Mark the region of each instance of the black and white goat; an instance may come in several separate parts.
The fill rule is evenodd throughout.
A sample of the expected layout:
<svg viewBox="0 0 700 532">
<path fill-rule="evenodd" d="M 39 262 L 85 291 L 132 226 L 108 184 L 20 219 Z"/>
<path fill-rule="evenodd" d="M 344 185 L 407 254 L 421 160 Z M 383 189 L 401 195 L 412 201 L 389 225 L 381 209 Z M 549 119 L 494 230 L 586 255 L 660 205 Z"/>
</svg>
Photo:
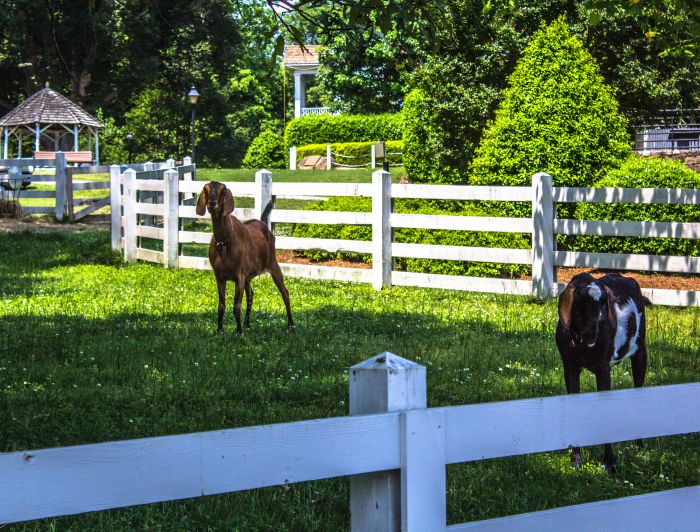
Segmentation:
<svg viewBox="0 0 700 532">
<path fill-rule="evenodd" d="M 647 366 L 645 307 L 651 305 L 650 301 L 642 295 L 638 283 L 633 279 L 617 274 L 609 274 L 597 279 L 586 272 L 573 277 L 559 298 L 559 318 L 555 337 L 564 367 L 564 376 L 567 393 L 578 393 L 580 389 L 580 375 L 583 367 L 594 373 L 598 391 L 611 390 L 611 367 L 626 359 L 631 358 L 634 387 L 640 387 L 644 384 Z M 604 444 L 604 465 L 608 471 L 615 471 L 616 460 L 611 444 Z M 574 447 L 572 451 L 571 464 L 577 468 L 581 465 L 580 448 Z"/>
</svg>

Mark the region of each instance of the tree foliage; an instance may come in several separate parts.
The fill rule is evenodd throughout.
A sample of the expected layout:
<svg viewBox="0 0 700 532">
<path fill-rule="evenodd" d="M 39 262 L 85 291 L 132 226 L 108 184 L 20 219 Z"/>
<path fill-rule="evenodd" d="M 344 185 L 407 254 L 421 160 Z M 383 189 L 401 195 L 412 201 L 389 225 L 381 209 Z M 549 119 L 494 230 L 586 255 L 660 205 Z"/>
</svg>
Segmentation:
<svg viewBox="0 0 700 532">
<path fill-rule="evenodd" d="M 630 152 L 627 122 L 620 113 L 612 90 L 605 83 L 594 60 L 576 37 L 572 36 L 563 20 L 559 19 L 541 30 L 534 36 L 510 78 L 510 85 L 506 90 L 493 123 L 486 129 L 473 164 L 471 180 L 472 184 L 529 185 L 533 174 L 542 171 L 550 173 L 558 186 L 589 186 L 609 170 L 618 167 Z"/>
</svg>

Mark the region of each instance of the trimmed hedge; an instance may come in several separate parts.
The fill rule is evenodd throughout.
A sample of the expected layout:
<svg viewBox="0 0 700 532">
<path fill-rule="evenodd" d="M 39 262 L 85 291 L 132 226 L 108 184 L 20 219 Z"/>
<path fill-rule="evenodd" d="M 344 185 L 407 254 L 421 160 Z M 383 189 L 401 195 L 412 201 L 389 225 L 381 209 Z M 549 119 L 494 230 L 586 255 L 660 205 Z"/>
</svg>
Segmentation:
<svg viewBox="0 0 700 532">
<path fill-rule="evenodd" d="M 412 229 L 403 228 L 395 230 L 395 242 L 443 245 L 530 249 L 530 235 L 513 233 L 495 233 Z M 396 258 L 396 269 L 415 272 L 492 277 L 513 277 L 528 273 L 531 267 L 527 265 L 484 263 L 426 259 Z M 483 209 L 475 204 L 462 204 L 455 202 L 442 202 L 419 200 L 397 200 L 395 205 L 397 213 L 485 216 Z M 371 226 L 318 225 L 304 224 L 297 224 L 292 234 L 296 237 L 358 240 L 371 241 Z M 369 198 L 334 197 L 325 201 L 312 204 L 305 208 L 309 210 L 351 212 L 371 212 L 371 202 Z M 337 252 L 333 253 L 317 250 L 309 250 L 302 253 L 314 260 L 339 259 L 371 263 L 371 256 L 353 253 Z"/>
<path fill-rule="evenodd" d="M 619 169 L 611 171 L 602 179 L 595 183 L 594 187 L 649 188 L 700 188 L 700 174 L 685 167 L 681 162 L 665 159 L 633 155 Z M 575 215 L 576 219 L 681 222 L 700 222 L 700 205 L 626 204 L 582 203 L 577 205 Z M 573 247 L 578 251 L 632 254 L 630 253 L 686 256 L 700 256 L 700 241 L 692 239 L 579 236 L 574 239 Z"/>
<path fill-rule="evenodd" d="M 402 116 L 398 114 L 364 115 L 326 115 L 312 115 L 300 117 L 290 121 L 285 130 L 284 140 L 286 149 L 292 146 L 304 146 L 312 144 L 325 144 L 357 142 L 372 142 L 396 140 L 402 140 Z"/>
<path fill-rule="evenodd" d="M 627 131 L 627 120 L 620 114 L 612 89 L 606 84 L 594 59 L 577 38 L 570 33 L 563 18 L 536 32 L 509 79 L 509 86 L 504 93 L 504 98 L 497 111 L 495 120 L 485 132 L 472 166 L 471 185 L 529 185 L 533 174 L 544 170 L 552 175 L 556 186 L 590 186 L 613 168 L 618 168 L 630 154 L 631 139 Z"/>
<path fill-rule="evenodd" d="M 335 153 L 351 157 L 356 157 L 356 159 L 338 159 L 338 163 L 349 164 L 362 164 L 371 162 L 371 147 L 375 142 L 351 142 L 347 143 L 331 143 L 331 151 Z M 304 146 L 297 147 L 297 161 L 304 157 L 312 155 L 317 155 L 326 156 L 326 144 L 313 144 Z M 386 152 L 401 153 L 403 150 L 403 141 L 386 141 Z M 403 160 L 403 155 L 392 155 L 388 156 L 391 164 L 401 164 Z M 377 163 L 380 167 L 382 159 L 378 159 Z"/>
<path fill-rule="evenodd" d="M 247 151 L 242 163 L 242 168 L 253 168 L 278 169 L 286 167 L 286 161 L 283 137 L 279 134 L 268 130 L 260 133 L 252 142 Z"/>
</svg>

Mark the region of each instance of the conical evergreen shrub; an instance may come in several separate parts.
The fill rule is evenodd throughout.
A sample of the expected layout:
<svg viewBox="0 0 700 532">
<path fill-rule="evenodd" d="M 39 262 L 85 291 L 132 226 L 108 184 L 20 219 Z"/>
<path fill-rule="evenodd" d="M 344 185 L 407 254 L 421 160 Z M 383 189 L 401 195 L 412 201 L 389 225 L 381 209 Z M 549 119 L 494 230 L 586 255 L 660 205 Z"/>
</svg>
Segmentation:
<svg viewBox="0 0 700 532">
<path fill-rule="evenodd" d="M 485 132 L 472 165 L 471 183 L 481 185 L 529 185 L 533 174 L 542 171 L 552 174 L 555 186 L 590 186 L 610 170 L 619 167 L 630 153 L 630 139 L 626 120 L 620 113 L 611 88 L 606 85 L 595 61 L 577 38 L 569 33 L 565 20 L 561 18 L 536 32 L 509 80 L 509 86 L 492 122 Z"/>
</svg>

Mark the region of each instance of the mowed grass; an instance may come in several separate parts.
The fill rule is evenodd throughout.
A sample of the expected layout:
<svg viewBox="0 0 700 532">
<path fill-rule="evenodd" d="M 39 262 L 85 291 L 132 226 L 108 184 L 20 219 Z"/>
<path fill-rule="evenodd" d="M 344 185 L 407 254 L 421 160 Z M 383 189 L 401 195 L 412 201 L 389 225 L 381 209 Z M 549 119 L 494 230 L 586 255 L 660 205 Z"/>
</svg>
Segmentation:
<svg viewBox="0 0 700 532">
<path fill-rule="evenodd" d="M 287 279 L 297 327 L 287 332 L 282 301 L 268 275 L 253 282 L 256 295 L 251 331 L 237 337 L 229 306 L 224 334 L 216 334 L 216 288 L 211 271 L 168 270 L 152 264 L 122 265 L 109 249 L 108 232 L 90 231 L 80 233 L 0 234 L 0 452 L 5 452 L 346 415 L 348 410 L 348 367 L 386 350 L 427 366 L 429 407 L 564 394 L 562 374 L 553 338 L 556 315 L 555 303 L 539 304 L 524 298 L 407 288 L 374 291 L 367 285 Z M 449 524 L 698 484 L 700 480 L 700 438 L 697 434 L 647 440 L 643 450 L 628 442 L 616 445 L 620 469 L 616 477 L 605 474 L 600 468 L 601 448 L 585 449 L 583 470 L 569 468 L 567 451 L 448 466 L 448 520 Z M 343 478 L 17 524 L 12 530 L 341 530 L 349 528 L 348 478 Z M 700 310 L 654 307 L 649 310 L 650 386 L 699 381 Z M 614 388 L 632 386 L 628 362 L 614 370 Z M 593 377 L 584 373 L 583 390 L 595 389 Z M 684 416 L 684 411 L 668 412 L 668 416 Z"/>
</svg>

